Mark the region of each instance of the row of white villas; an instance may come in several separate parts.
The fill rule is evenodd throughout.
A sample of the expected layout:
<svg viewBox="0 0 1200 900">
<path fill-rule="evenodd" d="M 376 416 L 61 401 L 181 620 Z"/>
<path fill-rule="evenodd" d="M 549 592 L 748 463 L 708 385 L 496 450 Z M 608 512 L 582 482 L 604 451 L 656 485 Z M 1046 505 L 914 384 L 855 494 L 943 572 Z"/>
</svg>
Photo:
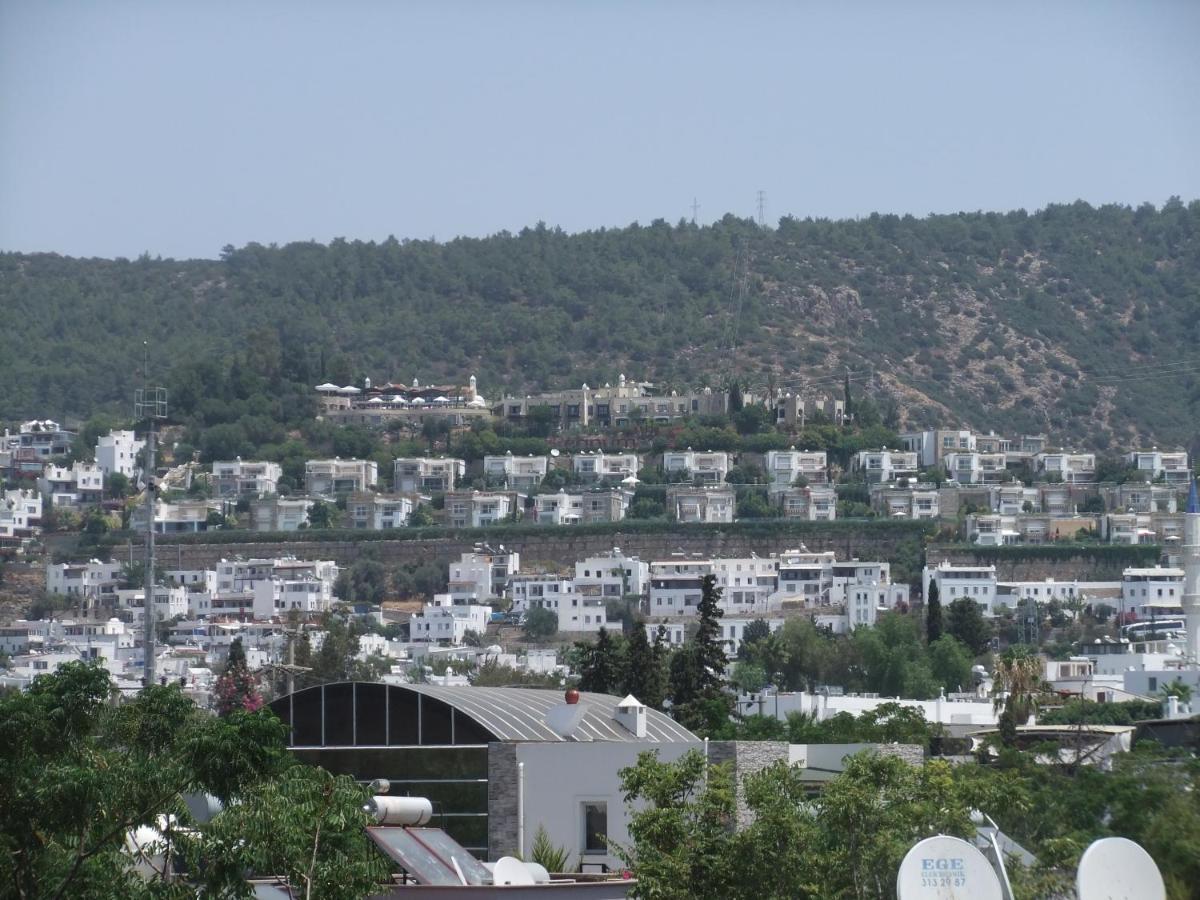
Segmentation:
<svg viewBox="0 0 1200 900">
<path fill-rule="evenodd" d="M 1039 602 L 1084 600 L 1110 603 L 1124 619 L 1142 621 L 1158 618 L 1182 616 L 1184 569 L 1162 566 L 1125 568 L 1121 581 L 1101 582 L 1060 581 L 1053 580 L 1001 582 L 997 579 L 995 566 L 973 566 L 955 565 L 944 561 L 934 566 L 924 568 L 923 581 L 927 597 L 930 584 L 936 582 L 943 607 L 956 600 L 968 599 L 978 604 L 985 616 L 994 617 L 1004 609 L 1015 609 L 1022 601 L 1033 600 Z"/>
</svg>

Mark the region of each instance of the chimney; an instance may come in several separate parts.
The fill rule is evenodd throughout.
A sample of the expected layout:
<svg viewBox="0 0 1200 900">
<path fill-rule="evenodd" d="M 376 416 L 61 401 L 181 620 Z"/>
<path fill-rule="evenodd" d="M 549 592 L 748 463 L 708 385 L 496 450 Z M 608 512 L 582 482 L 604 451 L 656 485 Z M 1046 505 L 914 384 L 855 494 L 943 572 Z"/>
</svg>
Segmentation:
<svg viewBox="0 0 1200 900">
<path fill-rule="evenodd" d="M 647 708 L 632 695 L 627 695 L 616 707 L 615 721 L 637 738 L 645 738 L 647 731 Z"/>
</svg>

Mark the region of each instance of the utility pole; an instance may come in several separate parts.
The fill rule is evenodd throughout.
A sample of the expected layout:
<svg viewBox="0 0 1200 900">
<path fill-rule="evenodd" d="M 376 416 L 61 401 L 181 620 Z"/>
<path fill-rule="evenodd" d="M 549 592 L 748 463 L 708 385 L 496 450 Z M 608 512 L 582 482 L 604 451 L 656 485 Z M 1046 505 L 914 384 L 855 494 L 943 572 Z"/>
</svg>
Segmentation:
<svg viewBox="0 0 1200 900">
<path fill-rule="evenodd" d="M 154 607 L 155 563 L 154 521 L 157 489 L 156 470 L 156 449 L 155 445 L 157 420 L 166 418 L 167 406 L 167 393 L 165 388 L 148 386 L 148 344 L 144 341 L 144 358 L 143 377 L 145 386 L 135 392 L 135 419 L 147 418 L 146 464 L 144 474 L 146 523 L 144 621 L 144 687 L 155 685 L 155 611 Z"/>
</svg>

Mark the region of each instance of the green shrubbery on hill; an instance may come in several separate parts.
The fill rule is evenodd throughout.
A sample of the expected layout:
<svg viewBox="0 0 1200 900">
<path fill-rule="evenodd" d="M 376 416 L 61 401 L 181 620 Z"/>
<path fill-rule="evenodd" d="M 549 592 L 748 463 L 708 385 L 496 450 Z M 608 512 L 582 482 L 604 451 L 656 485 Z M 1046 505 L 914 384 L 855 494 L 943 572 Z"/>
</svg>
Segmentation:
<svg viewBox="0 0 1200 900">
<path fill-rule="evenodd" d="M 1070 204 L 1041 211 L 913 217 L 876 216 L 854 221 L 783 220 L 772 230 L 730 216 L 708 227 L 663 223 L 571 235 L 542 226 L 476 240 L 307 243 L 225 249 L 219 261 L 69 259 L 52 255 L 0 254 L 0 379 L 0 417 L 88 415 L 99 409 L 126 410 L 139 376 L 143 339 L 151 340 L 151 377 L 172 384 L 177 407 L 209 424 L 297 423 L 310 415 L 310 386 L 326 379 L 344 383 L 361 377 L 461 381 L 474 372 L 485 395 L 614 381 L 619 372 L 673 386 L 719 384 L 729 375 L 760 389 L 772 384 L 794 388 L 849 368 L 865 379 L 875 371 L 872 393 L 882 402 L 890 395 L 909 423 L 958 420 L 977 427 L 1056 432 L 1104 447 L 1151 435 L 1161 443 L 1190 441 L 1200 406 L 1198 367 L 1178 364 L 1170 378 L 1147 366 L 1195 362 L 1200 341 L 1200 203 L 1171 200 L 1162 209 Z M 739 246 L 748 260 L 748 291 L 735 303 L 732 277 Z"/>
</svg>

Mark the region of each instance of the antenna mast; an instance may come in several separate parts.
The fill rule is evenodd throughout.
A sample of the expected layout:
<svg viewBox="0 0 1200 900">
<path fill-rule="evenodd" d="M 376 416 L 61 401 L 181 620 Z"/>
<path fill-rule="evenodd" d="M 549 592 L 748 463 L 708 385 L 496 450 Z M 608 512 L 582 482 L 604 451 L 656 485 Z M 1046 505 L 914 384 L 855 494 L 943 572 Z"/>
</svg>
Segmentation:
<svg viewBox="0 0 1200 900">
<path fill-rule="evenodd" d="M 691 206 L 692 213 L 691 222 L 692 226 L 697 224 L 697 217 L 700 206 L 698 203 L 697 198 L 694 197 Z"/>
<path fill-rule="evenodd" d="M 161 386 L 149 386 L 148 365 L 148 342 L 144 342 L 143 387 L 135 391 L 135 420 L 146 418 L 147 424 L 146 465 L 144 474 L 146 519 L 144 623 L 144 687 L 155 684 L 155 613 L 154 609 L 155 563 L 154 525 L 157 486 L 156 475 L 156 424 L 159 419 L 165 419 L 167 412 L 167 390 Z"/>
<path fill-rule="evenodd" d="M 765 190 L 757 190 L 757 223 L 761 229 L 766 227 L 765 218 Z"/>
</svg>

